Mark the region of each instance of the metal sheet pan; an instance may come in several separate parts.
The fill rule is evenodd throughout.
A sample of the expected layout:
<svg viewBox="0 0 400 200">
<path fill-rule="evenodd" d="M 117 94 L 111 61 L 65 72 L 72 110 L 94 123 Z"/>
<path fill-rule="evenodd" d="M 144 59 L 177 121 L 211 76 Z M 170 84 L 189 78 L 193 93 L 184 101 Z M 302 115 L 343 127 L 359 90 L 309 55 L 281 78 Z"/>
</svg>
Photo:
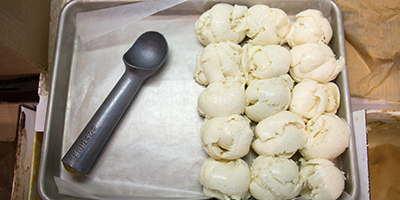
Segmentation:
<svg viewBox="0 0 400 200">
<path fill-rule="evenodd" d="M 80 12 L 95 10 L 133 2 L 125 1 L 71 1 L 61 12 L 55 53 L 51 88 L 49 96 L 49 100 L 38 183 L 41 196 L 45 199 L 73 199 L 69 196 L 60 195 L 54 178 L 61 178 L 69 181 L 86 191 L 104 199 L 128 199 L 144 197 L 155 198 L 201 198 L 201 187 L 197 180 L 202 161 L 208 156 L 202 150 L 199 134 L 202 118 L 198 116 L 196 109 L 197 98 L 203 87 L 198 85 L 191 77 L 195 64 L 195 57 L 202 48 L 195 35 L 194 24 L 200 14 L 219 1 L 208 1 L 192 0 L 156 14 L 138 22 L 83 44 L 80 40 L 76 28 L 76 15 Z M 62 156 L 101 103 L 123 72 L 122 55 L 139 35 L 149 29 L 160 31 L 165 35 L 170 46 L 170 53 L 165 68 L 157 77 L 150 79 L 146 85 L 140 92 L 121 123 L 117 128 L 116 133 L 92 175 L 85 177 L 75 177 L 66 172 L 61 163 Z M 331 22 L 334 33 L 330 45 L 337 57 L 342 56 L 346 58 L 344 34 L 341 11 L 338 5 L 333 1 L 273 1 L 269 0 L 245 1 L 227 1 L 223 2 L 250 6 L 259 3 L 283 9 L 292 19 L 295 14 L 308 8 L 321 8 L 321 3 L 328 2 L 329 6 L 323 5 L 324 11 Z M 358 174 L 353 132 L 349 148 L 338 158 L 333 161 L 345 173 L 346 181 L 345 191 L 339 199 L 356 199 L 358 192 Z M 353 131 L 347 69 L 346 67 L 335 80 L 341 91 L 341 105 L 337 114 L 348 122 Z M 248 163 L 255 156 L 251 154 L 244 158 Z"/>
</svg>

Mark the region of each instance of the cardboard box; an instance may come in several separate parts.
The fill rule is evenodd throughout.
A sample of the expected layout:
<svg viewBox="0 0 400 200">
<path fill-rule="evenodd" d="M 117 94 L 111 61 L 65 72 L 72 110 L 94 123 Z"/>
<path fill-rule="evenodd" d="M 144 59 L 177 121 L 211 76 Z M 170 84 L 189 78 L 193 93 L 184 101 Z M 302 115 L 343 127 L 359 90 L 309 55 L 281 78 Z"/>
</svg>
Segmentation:
<svg viewBox="0 0 400 200">
<path fill-rule="evenodd" d="M 0 196 L 5 199 L 10 199 L 11 197 L 12 184 L 15 159 L 17 142 L 17 136 L 19 112 L 19 104 L 0 104 L 0 150 L 1 148 L 0 155 L 0 172 Z"/>
<path fill-rule="evenodd" d="M 20 108 L 20 104 L 0 104 L 0 150 L 1 148 L 0 155 L 0 172 L 0 196 L 10 200 L 11 196 L 12 186 L 13 180 L 13 176 L 17 145 L 17 140 L 19 120 Z"/>
<path fill-rule="evenodd" d="M 48 49 L 49 33 L 50 11 L 50 0 L 38 0 L 34 1 L 30 0 L 26 1 L 22 0 L 1 0 L 0 3 L 0 80 L 36 75 L 46 70 L 48 65 Z"/>
<path fill-rule="evenodd" d="M 40 198 L 36 188 L 36 184 L 38 168 L 38 163 L 40 159 L 40 152 L 43 133 L 38 133 L 34 131 L 36 114 L 35 110 L 25 105 L 19 104 L 0 104 L 0 171 L 0 199 L 22 200 L 23 199 L 38 199 Z"/>
<path fill-rule="evenodd" d="M 387 200 L 400 198 L 400 170 L 399 172 L 400 164 L 400 111 L 394 110 L 366 110 L 368 145 L 369 171 L 371 199 L 385 199 Z"/>
<path fill-rule="evenodd" d="M 352 97 L 352 101 L 354 129 L 356 137 L 355 138 L 357 146 L 357 154 L 360 182 L 360 194 L 359 199 L 400 199 L 400 185 L 399 187 L 400 174 L 399 170 L 400 164 L 400 102 L 393 102 L 382 100 L 372 100 Z"/>
</svg>

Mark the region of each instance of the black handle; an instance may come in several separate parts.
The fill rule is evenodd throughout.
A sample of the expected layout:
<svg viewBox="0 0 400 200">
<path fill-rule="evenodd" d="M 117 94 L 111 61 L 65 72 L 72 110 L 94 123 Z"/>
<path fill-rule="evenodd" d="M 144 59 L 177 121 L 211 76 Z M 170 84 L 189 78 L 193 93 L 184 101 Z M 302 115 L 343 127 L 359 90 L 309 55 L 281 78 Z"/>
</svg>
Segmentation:
<svg viewBox="0 0 400 200">
<path fill-rule="evenodd" d="M 115 128 L 146 78 L 148 77 L 145 71 L 132 69 L 127 69 L 110 93 L 91 119 L 73 144 L 62 160 L 67 169 L 69 168 L 78 173 L 84 175 L 91 173 L 93 167 L 107 143 Z"/>
</svg>

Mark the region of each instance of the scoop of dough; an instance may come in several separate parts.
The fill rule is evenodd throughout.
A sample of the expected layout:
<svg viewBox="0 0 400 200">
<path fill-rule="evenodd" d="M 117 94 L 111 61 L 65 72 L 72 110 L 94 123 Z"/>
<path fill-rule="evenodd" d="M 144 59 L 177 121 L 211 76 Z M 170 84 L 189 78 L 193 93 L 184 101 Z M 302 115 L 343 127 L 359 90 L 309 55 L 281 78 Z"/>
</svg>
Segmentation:
<svg viewBox="0 0 400 200">
<path fill-rule="evenodd" d="M 290 199 L 295 197 L 299 195 L 303 186 L 303 182 L 300 176 L 299 169 L 295 162 L 291 159 L 280 157 L 258 156 L 253 162 L 251 166 L 251 171 L 250 194 L 257 199 Z"/>
<path fill-rule="evenodd" d="M 229 116 L 233 114 L 243 114 L 244 110 L 246 104 L 245 91 L 244 87 L 245 81 L 243 77 L 237 77 L 233 79 L 227 79 L 223 81 L 214 82 L 208 85 L 206 89 L 201 92 L 198 98 L 198 111 L 200 115 L 208 118 L 219 117 L 225 117 Z"/>
<path fill-rule="evenodd" d="M 200 42 L 205 46 L 211 43 L 214 43 L 230 41 L 236 43 L 240 43 L 244 39 L 246 35 L 246 31 L 247 27 L 245 19 L 245 15 L 248 9 L 246 6 L 237 5 L 233 6 L 225 3 L 220 3 L 215 5 L 209 10 L 203 13 L 200 17 L 196 22 L 195 27 L 197 36 Z"/>
<path fill-rule="evenodd" d="M 228 117 L 217 117 L 210 119 L 206 119 L 203 124 L 201 128 L 201 138 L 203 145 L 204 149 L 208 155 L 215 159 L 223 159 L 230 160 L 237 159 L 244 156 L 249 152 L 251 143 L 253 138 L 253 132 L 250 127 L 250 120 L 240 115 L 235 114 Z"/>
<path fill-rule="evenodd" d="M 215 197 L 228 200 L 231 199 L 247 199 L 251 196 L 248 190 L 250 181 L 250 172 L 249 167 L 246 162 L 241 159 L 234 160 L 230 161 L 222 160 L 217 161 L 212 158 L 207 158 L 203 164 L 200 173 L 199 180 L 203 187 L 203 192 L 206 197 Z"/>
<path fill-rule="evenodd" d="M 256 45 L 246 44 L 243 48 L 242 64 L 245 74 L 248 83 L 255 79 L 264 79 L 268 78 L 277 77 L 288 73 L 290 67 L 291 61 L 291 55 L 289 51 L 283 47 L 279 45 L 274 45 L 260 46 Z"/>
<path fill-rule="evenodd" d="M 316 116 L 320 115 L 324 113 L 330 113 L 335 114 L 340 104 L 340 94 L 337 85 L 331 82 L 327 84 L 322 84 L 315 81 L 309 81 L 301 82 L 295 85 L 292 91 L 292 96 L 289 108 L 289 110 L 299 115 L 306 121 Z"/>
<path fill-rule="evenodd" d="M 319 43 L 328 44 L 332 37 L 333 33 L 332 28 L 329 22 L 323 15 L 320 11 L 313 9 L 309 9 L 301 12 L 296 15 L 296 21 L 291 25 L 288 33 L 285 39 L 290 46 L 292 47 L 303 44 L 308 43 Z"/>
<path fill-rule="evenodd" d="M 288 158 L 294 155 L 299 149 L 303 148 L 306 140 L 305 125 L 301 117 L 289 111 L 282 111 L 278 113 L 266 118 L 262 120 L 256 125 L 255 130 L 255 134 L 257 139 L 253 141 L 252 146 L 255 151 L 258 155 L 275 156 L 286 157 Z"/>
<path fill-rule="evenodd" d="M 246 35 L 251 38 L 250 43 L 254 45 L 270 45 L 272 44 L 279 45 L 283 44 L 285 37 L 289 30 L 290 25 L 288 16 L 283 10 L 275 8 L 271 8 L 266 5 L 254 5 L 248 9 L 246 14 L 246 18 L 248 29 Z"/>
<path fill-rule="evenodd" d="M 246 90 L 246 102 L 245 113 L 247 117 L 256 122 L 258 122 L 267 117 L 287 109 L 289 107 L 291 96 L 291 90 L 293 87 L 294 82 L 288 74 L 277 77 L 269 78 L 270 79 L 257 80 L 251 81 Z"/>
<path fill-rule="evenodd" d="M 334 200 L 338 198 L 342 193 L 344 189 L 345 183 L 345 178 L 344 173 L 337 168 L 331 161 L 324 159 L 317 158 L 307 161 L 301 157 L 301 166 L 300 175 L 304 181 L 304 188 L 301 192 L 301 196 L 309 199 L 318 200 Z"/>
<path fill-rule="evenodd" d="M 307 123 L 307 137 L 305 145 L 303 149 L 300 149 L 300 153 L 304 158 L 309 160 L 315 158 L 322 158 L 330 160 L 335 158 L 342 154 L 346 149 L 349 145 L 350 137 L 350 129 L 347 123 L 342 119 L 336 115 L 327 113 L 327 114 L 320 115 L 313 118 Z"/>
<path fill-rule="evenodd" d="M 306 80 L 313 80 L 317 81 L 321 83 L 327 83 L 332 80 L 336 78 L 339 73 L 344 69 L 345 65 L 345 61 L 343 57 L 340 57 L 337 61 L 331 48 L 324 44 L 309 43 L 293 47 L 290 51 L 292 57 L 292 61 L 291 66 L 289 71 L 291 76 L 296 82 L 300 82 Z"/>
<path fill-rule="evenodd" d="M 232 42 L 229 41 L 225 42 L 208 44 L 199 54 L 198 53 L 196 67 L 193 75 L 195 79 L 199 84 L 206 85 L 215 81 L 223 81 L 226 77 L 230 77 L 245 76 L 241 65 L 242 50 L 241 46 Z"/>
</svg>

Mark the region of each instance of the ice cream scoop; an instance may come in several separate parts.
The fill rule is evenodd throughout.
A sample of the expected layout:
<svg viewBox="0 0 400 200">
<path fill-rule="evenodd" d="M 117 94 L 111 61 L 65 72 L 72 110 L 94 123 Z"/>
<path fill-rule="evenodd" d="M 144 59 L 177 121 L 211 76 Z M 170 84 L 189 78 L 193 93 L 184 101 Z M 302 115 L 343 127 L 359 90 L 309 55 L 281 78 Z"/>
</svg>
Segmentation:
<svg viewBox="0 0 400 200">
<path fill-rule="evenodd" d="M 157 32 L 151 31 L 142 34 L 135 42 L 131 48 L 122 56 L 126 67 L 124 73 L 112 90 L 91 119 L 65 155 L 62 160 L 67 170 L 81 174 L 86 175 L 92 171 L 95 164 L 99 158 L 103 149 L 126 110 L 136 95 L 139 89 L 147 79 L 162 67 L 167 57 L 168 45 L 166 40 L 163 35 Z"/>
</svg>

